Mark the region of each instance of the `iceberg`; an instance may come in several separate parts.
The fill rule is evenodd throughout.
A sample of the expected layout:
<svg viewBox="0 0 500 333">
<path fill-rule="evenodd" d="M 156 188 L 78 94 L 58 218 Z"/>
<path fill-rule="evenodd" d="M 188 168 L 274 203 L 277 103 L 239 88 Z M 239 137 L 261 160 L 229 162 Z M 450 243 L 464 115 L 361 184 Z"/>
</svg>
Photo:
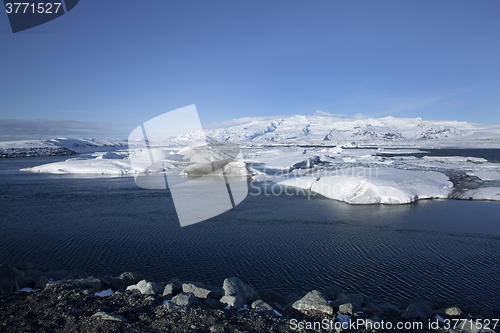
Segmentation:
<svg viewBox="0 0 500 333">
<path fill-rule="evenodd" d="M 473 200 L 496 201 L 500 201 L 500 187 L 484 187 L 486 188 L 473 189 L 465 190 L 460 192 L 453 195 L 453 198 L 457 199 L 468 200 Z"/>
<path fill-rule="evenodd" d="M 39 173 L 64 174 L 83 174 L 106 175 L 124 175 L 131 174 L 135 171 L 132 168 L 129 160 L 119 159 L 104 159 L 100 158 L 94 159 L 71 159 L 61 162 L 55 162 L 29 168 L 20 169 L 20 171 L 25 171 Z"/>
<path fill-rule="evenodd" d="M 322 177 L 316 182 L 312 183 L 311 190 L 320 194 L 326 197 L 351 204 L 403 204 L 412 202 L 423 199 L 442 198 L 447 198 L 451 192 L 453 185 L 447 176 L 441 173 L 430 171 L 423 171 L 405 170 L 390 168 L 352 168 L 339 170 L 333 175 L 327 175 Z"/>
</svg>

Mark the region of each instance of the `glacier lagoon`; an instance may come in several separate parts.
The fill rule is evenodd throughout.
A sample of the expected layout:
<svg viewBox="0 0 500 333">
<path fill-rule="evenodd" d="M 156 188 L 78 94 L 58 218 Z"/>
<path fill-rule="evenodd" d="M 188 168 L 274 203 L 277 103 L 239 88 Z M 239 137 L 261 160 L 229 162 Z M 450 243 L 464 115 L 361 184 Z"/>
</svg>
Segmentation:
<svg viewBox="0 0 500 333">
<path fill-rule="evenodd" d="M 405 205 L 350 205 L 304 191 L 296 191 L 296 195 L 265 196 L 265 189 L 275 183 L 254 182 L 246 199 L 234 209 L 211 219 L 185 228 L 180 228 L 169 192 L 141 189 L 136 186 L 132 177 L 37 174 L 20 172 L 19 169 L 64 160 L 68 157 L 0 159 L 0 202 L 2 209 L 0 229 L 0 262 L 9 265 L 25 261 L 80 271 L 95 275 L 118 274 L 127 270 L 139 271 L 158 281 L 176 276 L 182 279 L 219 283 L 226 277 L 238 275 L 260 289 L 303 292 L 337 283 L 347 290 L 367 293 L 379 299 L 397 302 L 417 297 L 467 302 L 499 308 L 496 286 L 500 285 L 500 226 L 498 215 L 500 204 L 495 202 L 445 200 L 427 200 Z M 486 152 L 477 149 L 476 156 Z"/>
</svg>

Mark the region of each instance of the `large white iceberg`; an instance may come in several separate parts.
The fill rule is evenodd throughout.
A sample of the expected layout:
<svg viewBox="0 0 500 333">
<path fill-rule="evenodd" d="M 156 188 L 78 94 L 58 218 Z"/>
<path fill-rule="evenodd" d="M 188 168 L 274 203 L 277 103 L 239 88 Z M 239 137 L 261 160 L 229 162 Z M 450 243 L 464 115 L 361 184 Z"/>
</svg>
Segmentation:
<svg viewBox="0 0 500 333">
<path fill-rule="evenodd" d="M 453 185 L 446 175 L 437 172 L 405 170 L 390 168 L 346 168 L 323 174 L 319 174 L 319 181 L 311 177 L 304 179 L 293 179 L 283 180 L 280 184 L 310 189 L 326 197 L 352 204 L 403 204 L 422 199 L 441 198 L 447 198 L 453 189 Z"/>
<path fill-rule="evenodd" d="M 88 174 L 117 175 L 125 175 L 134 173 L 129 160 L 125 159 L 101 159 L 103 158 L 89 159 L 74 158 L 64 161 L 45 164 L 29 168 L 20 169 L 24 171 L 43 173 L 62 174 Z"/>
</svg>

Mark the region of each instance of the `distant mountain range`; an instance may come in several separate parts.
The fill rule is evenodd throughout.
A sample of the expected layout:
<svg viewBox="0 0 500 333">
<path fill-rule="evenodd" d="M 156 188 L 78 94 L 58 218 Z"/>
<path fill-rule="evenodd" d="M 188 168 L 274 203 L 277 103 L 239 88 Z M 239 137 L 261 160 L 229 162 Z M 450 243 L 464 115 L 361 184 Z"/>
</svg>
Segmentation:
<svg viewBox="0 0 500 333">
<path fill-rule="evenodd" d="M 322 112 L 316 115 L 310 116 L 297 115 L 271 118 L 246 118 L 229 122 L 224 126 L 204 131 L 205 135 L 212 140 L 221 141 L 231 141 L 242 145 L 261 144 L 306 144 L 345 145 L 422 143 L 426 141 L 446 141 L 451 142 L 459 140 L 494 140 L 500 142 L 500 125 L 485 125 L 454 121 L 426 121 L 419 118 L 397 118 L 393 117 L 356 119 L 331 115 Z M 183 142 L 198 137 L 199 133 L 191 132 L 177 137 L 174 141 Z"/>
<path fill-rule="evenodd" d="M 327 145 L 354 146 L 377 145 L 435 147 L 487 147 L 500 148 L 500 125 L 488 125 L 454 121 L 427 121 L 420 118 L 396 118 L 391 116 L 383 118 L 351 118 L 333 115 L 318 111 L 315 115 L 309 116 L 299 115 L 276 117 L 242 118 L 211 125 L 203 131 L 195 131 L 168 138 L 149 138 L 153 146 L 185 146 L 204 137 L 211 141 L 231 141 L 241 146 L 276 145 Z M 0 157 L 67 155 L 76 153 L 128 149 L 127 139 L 106 140 L 102 139 L 77 139 L 59 138 L 47 140 L 35 140 L 0 142 Z"/>
</svg>

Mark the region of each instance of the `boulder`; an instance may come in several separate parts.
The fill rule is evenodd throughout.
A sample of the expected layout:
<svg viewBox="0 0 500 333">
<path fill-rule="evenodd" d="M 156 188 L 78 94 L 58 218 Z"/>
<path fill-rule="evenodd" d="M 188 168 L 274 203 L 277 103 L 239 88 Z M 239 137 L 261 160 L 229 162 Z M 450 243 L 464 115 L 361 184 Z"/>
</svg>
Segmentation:
<svg viewBox="0 0 500 333">
<path fill-rule="evenodd" d="M 341 314 L 353 315 L 354 311 L 353 308 L 353 304 L 351 303 L 343 303 L 345 304 L 341 304 L 339 307 L 338 313 Z"/>
<path fill-rule="evenodd" d="M 337 298 L 332 301 L 331 305 L 336 308 L 343 304 L 349 303 L 349 299 L 348 298 L 344 293 L 339 293 L 341 294 L 338 294 Z"/>
<path fill-rule="evenodd" d="M 273 312 L 274 310 L 272 306 L 262 300 L 256 300 L 251 304 L 251 308 L 256 310 L 260 312 Z"/>
<path fill-rule="evenodd" d="M 223 297 L 225 293 L 223 288 L 221 287 L 208 287 L 211 291 L 210 295 L 209 293 L 209 298 L 217 299 L 218 300 L 222 297 Z M 258 294 L 257 297 L 258 299 Z"/>
<path fill-rule="evenodd" d="M 331 304 L 335 309 L 338 309 L 337 313 L 344 315 L 352 315 L 361 309 L 363 302 L 364 296 L 361 294 L 349 294 L 339 293 L 337 297 Z"/>
<path fill-rule="evenodd" d="M 443 312 L 448 316 L 459 316 L 463 313 L 460 308 L 456 307 L 447 307 L 449 308 L 445 308 Z"/>
<path fill-rule="evenodd" d="M 432 314 L 432 308 L 429 303 L 425 302 L 418 302 L 420 303 L 415 303 L 408 306 L 406 310 L 402 315 L 402 318 L 407 319 L 427 319 L 431 318 Z"/>
<path fill-rule="evenodd" d="M 335 300 L 339 295 L 339 294 L 343 293 L 343 291 L 341 287 L 337 285 L 332 285 L 331 287 L 327 288 L 322 292 L 332 300 Z"/>
<path fill-rule="evenodd" d="M 371 302 L 366 305 L 365 306 L 362 310 L 364 312 L 370 313 L 372 314 L 376 314 L 382 312 L 381 308 L 379 306 L 372 302 Z"/>
<path fill-rule="evenodd" d="M 170 302 L 168 302 L 163 305 L 163 307 L 164 309 L 169 312 L 174 312 L 182 310 L 186 310 L 184 308 L 177 305 L 177 304 Z"/>
<path fill-rule="evenodd" d="M 49 282 L 49 278 L 47 276 L 43 275 L 41 275 L 37 280 L 34 285 L 34 289 L 44 289 Z"/>
<path fill-rule="evenodd" d="M 172 300 L 166 302 L 163 306 L 167 311 L 171 312 L 182 311 L 186 311 L 190 306 L 196 302 L 196 297 L 191 293 L 182 293 L 173 297 Z"/>
<path fill-rule="evenodd" d="M 398 308 L 394 305 L 390 303 L 384 302 L 379 305 L 379 307 L 383 313 L 390 315 L 391 313 L 392 315 L 397 314 L 400 312 Z"/>
<path fill-rule="evenodd" d="M 178 294 L 182 291 L 182 284 L 180 280 L 176 278 L 172 278 L 167 284 L 164 289 L 163 294 L 164 299 L 169 299 Z"/>
<path fill-rule="evenodd" d="M 243 282 L 238 278 L 237 277 L 234 277 L 230 278 L 226 278 L 223 283 L 224 295 L 227 296 L 239 295 L 246 296 L 249 298 L 256 297 L 258 297 L 257 293 L 253 290 L 253 288 Z"/>
<path fill-rule="evenodd" d="M 124 272 L 119 276 L 115 278 L 111 279 L 111 281 L 109 281 L 111 287 L 114 291 L 118 290 L 121 291 L 125 291 L 128 286 L 136 284 L 140 281 L 146 279 L 142 274 L 140 274 L 132 272 Z M 52 275 L 48 275 L 54 278 L 55 279 Z"/>
<path fill-rule="evenodd" d="M 40 271 L 31 269 L 22 270 L 18 270 L 15 266 L 12 270 L 16 271 L 17 276 L 16 281 L 16 289 L 28 288 L 43 289 L 45 286 L 40 287 L 40 283 L 36 283 L 38 282 L 40 278 L 42 273 Z M 22 266 L 25 267 L 29 267 L 27 266 Z"/>
<path fill-rule="evenodd" d="M 242 296 L 236 295 L 234 296 L 223 296 L 220 300 L 220 302 L 230 306 L 232 307 L 241 308 L 246 304 L 246 301 L 244 297 Z"/>
<path fill-rule="evenodd" d="M 34 288 L 36 281 L 30 278 L 25 278 L 23 279 L 17 279 L 16 282 L 16 287 L 15 285 L 16 290 L 19 290 L 25 288 Z"/>
<path fill-rule="evenodd" d="M 15 271 L 11 268 L 7 266 L 3 265 L 0 265 L 0 289 L 5 290 L 3 291 L 9 292 L 13 291 L 16 283 L 16 279 L 17 275 Z"/>
<path fill-rule="evenodd" d="M 253 288 L 246 284 L 236 277 L 226 278 L 223 283 L 224 295 L 220 300 L 221 302 L 234 307 L 241 308 L 245 304 L 252 301 L 258 299 L 258 295 Z"/>
<path fill-rule="evenodd" d="M 132 290 L 138 290 L 142 293 L 140 294 L 149 295 L 160 294 L 162 293 L 164 289 L 159 285 L 153 282 L 151 282 L 146 280 L 142 280 L 137 283 L 137 284 L 133 285 L 129 285 L 126 289 L 127 291 Z"/>
<path fill-rule="evenodd" d="M 11 269 L 15 272 L 16 276 L 16 279 L 23 279 L 25 278 L 25 274 L 24 271 L 22 271 L 18 269 L 15 267 L 11 267 Z"/>
<path fill-rule="evenodd" d="M 177 295 L 172 298 L 171 302 L 179 306 L 184 306 L 189 307 L 196 302 L 196 296 L 192 293 L 188 292 L 184 292 L 182 293 Z"/>
<path fill-rule="evenodd" d="M 182 289 L 183 293 L 192 293 L 195 297 L 204 299 L 208 298 L 212 291 L 202 284 L 200 283 L 195 282 L 191 283 L 186 283 L 182 284 Z"/>
<path fill-rule="evenodd" d="M 362 306 L 364 297 L 363 294 L 359 293 L 347 293 L 345 294 L 349 301 L 348 303 L 351 303 L 353 308 L 353 310 L 354 312 L 358 311 L 361 307 Z"/>
<path fill-rule="evenodd" d="M 297 310 L 303 312 L 312 310 L 321 312 L 329 314 L 333 314 L 333 308 L 329 305 L 327 296 L 320 292 L 315 290 L 313 290 L 307 294 L 302 298 L 294 303 L 293 303 L 292 307 Z"/>
</svg>

